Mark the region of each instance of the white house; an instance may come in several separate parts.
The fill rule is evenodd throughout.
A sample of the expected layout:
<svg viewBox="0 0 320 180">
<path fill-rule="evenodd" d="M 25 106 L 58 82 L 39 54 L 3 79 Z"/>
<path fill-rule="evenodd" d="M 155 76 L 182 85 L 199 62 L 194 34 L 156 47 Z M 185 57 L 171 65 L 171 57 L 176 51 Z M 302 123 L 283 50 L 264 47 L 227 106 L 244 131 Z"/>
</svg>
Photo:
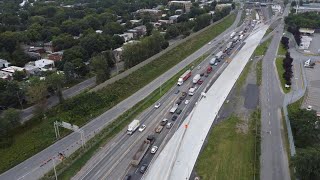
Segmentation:
<svg viewBox="0 0 320 180">
<path fill-rule="evenodd" d="M 3 68 L 9 67 L 10 63 L 6 60 L 2 59 L 0 59 L 0 69 Z"/>
<path fill-rule="evenodd" d="M 127 42 L 134 38 L 134 34 L 129 32 L 121 34 L 120 34 L 117 36 L 123 37 L 125 42 Z"/>
<path fill-rule="evenodd" d="M 52 70 L 54 67 L 54 61 L 47 59 L 42 59 L 35 61 L 35 66 L 41 69 L 41 71 L 43 71 Z"/>
<path fill-rule="evenodd" d="M 6 68 L 3 68 L 1 71 L 7 72 L 11 74 L 11 76 L 14 72 L 19 71 L 24 71 L 24 68 L 19 67 L 15 66 L 10 66 Z"/>
</svg>

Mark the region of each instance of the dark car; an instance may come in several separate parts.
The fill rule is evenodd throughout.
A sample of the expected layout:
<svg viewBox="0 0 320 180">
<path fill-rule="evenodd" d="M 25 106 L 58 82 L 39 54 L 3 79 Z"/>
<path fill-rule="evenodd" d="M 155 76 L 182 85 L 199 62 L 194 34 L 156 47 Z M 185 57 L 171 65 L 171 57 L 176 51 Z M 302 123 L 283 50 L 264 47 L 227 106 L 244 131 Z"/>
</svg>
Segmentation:
<svg viewBox="0 0 320 180">
<path fill-rule="evenodd" d="M 167 125 L 166 124 L 168 121 L 168 119 L 163 119 L 160 123 L 161 126 Z"/>
<path fill-rule="evenodd" d="M 150 144 L 153 144 L 155 140 L 155 135 L 152 134 L 148 136 L 147 139 L 148 140 L 150 141 Z"/>
<path fill-rule="evenodd" d="M 201 77 L 204 76 L 205 73 L 201 73 L 200 75 Z"/>
<path fill-rule="evenodd" d="M 174 93 L 177 94 L 181 91 L 179 90 L 178 90 Z"/>
<path fill-rule="evenodd" d="M 174 115 L 173 117 L 172 115 L 172 121 L 175 121 L 176 120 L 178 116 Z"/>
<path fill-rule="evenodd" d="M 203 83 L 203 80 L 200 80 L 196 83 L 200 85 Z"/>
<path fill-rule="evenodd" d="M 125 180 L 130 180 L 131 179 L 131 175 L 126 175 L 124 179 Z"/>
<path fill-rule="evenodd" d="M 176 112 L 177 114 L 181 114 L 182 110 L 181 109 L 177 109 Z"/>
<path fill-rule="evenodd" d="M 179 100 L 175 103 L 179 105 L 180 105 L 182 101 L 183 100 Z"/>
<path fill-rule="evenodd" d="M 182 96 L 179 98 L 181 101 L 185 99 L 186 96 Z"/>
<path fill-rule="evenodd" d="M 148 166 L 147 164 L 143 164 L 140 168 L 140 173 L 144 174 Z"/>
</svg>

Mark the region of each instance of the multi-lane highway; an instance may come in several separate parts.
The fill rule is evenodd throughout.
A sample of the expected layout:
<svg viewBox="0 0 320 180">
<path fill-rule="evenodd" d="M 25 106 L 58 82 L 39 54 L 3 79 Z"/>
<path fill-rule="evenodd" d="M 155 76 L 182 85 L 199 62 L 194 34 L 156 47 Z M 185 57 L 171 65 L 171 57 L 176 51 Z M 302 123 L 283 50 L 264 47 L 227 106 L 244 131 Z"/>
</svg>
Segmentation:
<svg viewBox="0 0 320 180">
<path fill-rule="evenodd" d="M 201 68 L 195 67 L 192 71 L 192 77 L 181 86 L 176 86 L 174 87 L 160 99 L 162 105 L 158 109 L 151 107 L 146 111 L 136 118 L 142 121 L 147 127 L 143 132 L 136 132 L 130 136 L 125 134 L 126 128 L 116 137 L 93 158 L 90 161 L 73 179 L 121 179 L 127 174 L 131 175 L 132 179 L 140 179 L 142 174 L 139 172 L 139 168 L 144 164 L 149 165 L 155 155 L 150 153 L 150 148 L 138 166 L 134 167 L 130 165 L 132 158 L 143 141 L 149 135 L 154 134 L 156 139 L 153 145 L 160 147 L 157 152 L 158 154 L 175 132 L 181 123 L 189 114 L 192 110 L 198 98 L 210 79 L 215 78 L 221 73 L 228 63 L 225 61 L 221 61 L 217 66 L 213 66 L 213 71 L 207 77 L 203 76 L 201 80 L 205 81 L 200 85 L 199 84 L 193 85 L 192 80 L 195 74 L 204 73 L 209 65 L 208 61 L 214 57 L 211 55 L 198 66 Z M 188 92 L 188 89 L 192 86 L 196 86 L 198 87 L 195 95 L 186 97 L 178 107 L 183 111 L 180 115 L 169 113 L 170 108 L 176 103 L 181 95 L 181 92 Z M 155 128 L 164 117 L 174 124 L 170 129 L 164 128 L 161 133 L 155 133 Z M 220 42 L 216 42 L 218 45 L 211 52 L 214 54 L 224 49 L 230 40 L 230 36 L 226 36 L 222 44 Z M 231 53 L 235 51 L 242 44 L 239 41 L 233 49 Z M 179 116 L 175 121 L 172 120 L 172 116 Z M 242 31 L 245 26 L 241 26 L 237 31 Z M 185 104 L 185 100 L 189 100 L 189 104 Z M 227 56 L 225 60 L 229 59 Z"/>
</svg>

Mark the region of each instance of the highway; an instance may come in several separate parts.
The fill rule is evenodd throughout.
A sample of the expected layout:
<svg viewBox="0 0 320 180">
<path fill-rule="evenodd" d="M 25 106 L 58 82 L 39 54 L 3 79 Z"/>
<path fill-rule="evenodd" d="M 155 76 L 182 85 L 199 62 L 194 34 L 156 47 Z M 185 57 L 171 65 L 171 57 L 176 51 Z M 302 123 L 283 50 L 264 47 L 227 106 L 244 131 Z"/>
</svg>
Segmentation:
<svg viewBox="0 0 320 180">
<path fill-rule="evenodd" d="M 211 49 L 217 46 L 218 42 L 225 39 L 226 35 L 236 28 L 240 20 L 242 11 L 239 11 L 235 21 L 229 28 L 214 39 L 211 45 L 205 45 L 173 67 L 169 70 L 135 93 L 112 108 L 101 115 L 97 117 L 81 128 L 84 132 L 85 140 L 86 141 L 93 137 L 105 127 L 123 113 L 145 98 L 162 84 L 168 80 L 186 66 L 204 54 Z M 61 162 L 57 157 L 59 152 L 64 153 L 66 157 L 70 156 L 75 151 L 81 147 L 80 135 L 77 133 L 72 133 L 65 137 L 38 153 L 21 163 L 0 175 L 0 179 L 22 179 L 29 180 L 38 179 L 53 168 L 53 164 L 57 164 Z"/>
<path fill-rule="evenodd" d="M 288 138 L 284 135 L 282 136 L 283 131 L 283 127 L 281 121 L 281 108 L 283 104 L 284 95 L 281 93 L 279 82 L 277 78 L 277 74 L 275 64 L 274 65 L 277 52 L 284 28 L 284 24 L 283 19 L 280 25 L 276 28 L 276 32 L 273 37 L 270 45 L 263 59 L 262 70 L 262 82 L 260 94 L 261 104 L 261 157 L 260 162 L 261 166 L 260 173 L 260 179 L 263 180 L 286 180 L 290 179 L 289 166 L 287 157 L 287 153 L 285 149 L 285 145 L 283 137 Z M 287 7 L 284 13 L 285 15 L 288 11 Z"/>
<path fill-rule="evenodd" d="M 159 146 L 156 156 L 165 145 L 192 110 L 202 91 L 209 81 L 209 79 L 216 79 L 228 64 L 226 61 L 221 61 L 217 66 L 213 66 L 213 71 L 207 77 L 203 76 L 204 83 L 200 85 L 196 85 L 198 90 L 194 96 L 187 96 L 187 99 L 191 101 L 187 105 L 184 104 L 185 100 L 179 105 L 179 109 L 182 109 L 182 113 L 178 116 L 177 120 L 173 121 L 171 119 L 173 115 L 169 113 L 169 109 L 175 104 L 180 96 L 181 92 L 188 92 L 188 90 L 192 85 L 192 77 L 196 74 L 203 72 L 205 72 L 210 60 L 213 56 L 211 55 L 199 65 L 200 69 L 196 67 L 193 69 L 191 78 L 181 86 L 175 86 L 160 99 L 162 106 L 158 109 L 151 107 L 135 119 L 143 121 L 141 122 L 148 127 L 142 132 L 135 132 L 131 137 L 125 134 L 126 128 L 115 138 L 110 142 L 93 158 L 87 164 L 73 179 L 89 180 L 90 179 L 121 179 L 127 174 L 131 175 L 133 179 L 140 179 L 142 175 L 139 170 L 142 164 L 150 164 L 155 155 L 151 154 L 149 149 L 144 157 L 138 167 L 130 166 L 130 162 L 140 145 L 147 136 L 153 134 L 155 135 L 156 139 L 153 145 Z M 163 118 L 167 118 L 170 122 L 175 123 L 171 129 L 164 128 L 160 134 L 154 132 L 155 128 Z M 215 54 L 224 48 L 228 41 L 224 41 L 223 45 L 217 42 L 219 44 L 213 52 Z M 237 42 L 237 46 L 233 48 L 233 53 L 242 44 Z M 240 27 L 238 31 L 244 30 L 244 27 Z M 179 94 L 175 93 L 179 90 Z M 225 59 L 229 59 L 227 56 Z"/>
</svg>

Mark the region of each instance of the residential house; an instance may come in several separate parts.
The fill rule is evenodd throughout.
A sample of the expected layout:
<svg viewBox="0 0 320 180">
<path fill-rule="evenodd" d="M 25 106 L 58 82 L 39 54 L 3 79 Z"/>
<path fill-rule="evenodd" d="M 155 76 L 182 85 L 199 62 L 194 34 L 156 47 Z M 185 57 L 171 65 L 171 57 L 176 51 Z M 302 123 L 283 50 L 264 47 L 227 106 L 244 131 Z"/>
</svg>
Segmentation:
<svg viewBox="0 0 320 180">
<path fill-rule="evenodd" d="M 41 59 L 41 54 L 36 52 L 25 52 L 29 57 L 35 60 Z"/>
<path fill-rule="evenodd" d="M 12 80 L 12 74 L 8 72 L 2 71 L 0 71 L 0 79 L 7 80 Z"/>
<path fill-rule="evenodd" d="M 140 9 L 136 11 L 136 14 L 141 14 L 148 13 L 154 17 L 160 18 L 162 14 L 162 11 L 158 9 Z"/>
<path fill-rule="evenodd" d="M 53 60 L 45 59 L 41 59 L 39 60 L 38 60 L 34 62 L 36 67 L 40 68 L 42 72 L 43 71 L 53 70 L 54 66 L 54 62 Z"/>
<path fill-rule="evenodd" d="M 178 15 L 179 15 L 183 14 L 183 10 L 181 9 L 177 9 L 176 11 L 175 9 L 175 14 Z"/>
<path fill-rule="evenodd" d="M 26 73 L 28 76 L 33 75 L 39 75 L 41 72 L 41 68 L 37 67 L 36 67 L 34 62 L 29 62 L 29 63 L 25 65 L 24 70 L 25 68 Z"/>
<path fill-rule="evenodd" d="M 217 4 L 215 8 L 215 10 L 221 11 L 222 9 L 230 7 L 231 9 L 232 5 L 233 4 L 227 3 L 225 4 Z"/>
<path fill-rule="evenodd" d="M 52 41 L 45 43 L 44 43 L 43 47 L 44 45 L 44 50 L 47 52 L 52 53 L 50 52 L 54 52 L 54 47 L 53 49 Z"/>
<path fill-rule="evenodd" d="M 0 59 L 0 69 L 4 68 L 9 67 L 10 63 L 6 60 L 2 59 Z"/>
<path fill-rule="evenodd" d="M 169 6 L 173 5 L 177 5 L 182 7 L 183 8 L 185 13 L 189 13 L 192 6 L 192 2 L 190 1 L 169 1 L 168 4 Z"/>
<path fill-rule="evenodd" d="M 123 51 L 123 47 L 119 47 L 119 48 L 113 50 L 113 54 L 115 58 L 116 62 L 121 62 L 122 60 L 121 56 L 122 56 Z"/>
<path fill-rule="evenodd" d="M 180 15 L 174 15 L 169 17 L 169 22 L 170 24 L 177 23 L 177 20 Z"/>
<path fill-rule="evenodd" d="M 32 52 L 42 54 L 46 52 L 46 50 L 42 47 L 38 47 L 33 46 L 29 47 L 29 48 L 28 52 Z"/>
<path fill-rule="evenodd" d="M 140 20 L 130 20 L 131 24 L 134 25 L 141 25 L 142 23 L 142 19 L 138 19 Z"/>
<path fill-rule="evenodd" d="M 304 28 L 300 28 L 299 31 L 301 34 L 302 35 L 306 35 L 310 36 L 314 34 L 315 33 L 315 29 Z"/>
<path fill-rule="evenodd" d="M 119 36 L 125 39 L 123 40 L 126 42 L 127 42 L 134 38 L 134 34 L 129 32 L 127 32 L 125 33 L 117 35 Z"/>
<path fill-rule="evenodd" d="M 133 39 L 137 39 L 139 36 L 138 35 L 138 31 L 134 29 L 130 29 L 126 31 L 128 32 L 126 33 L 131 33 L 133 35 Z"/>
<path fill-rule="evenodd" d="M 63 51 L 57 51 L 59 52 L 55 52 L 48 55 L 48 59 L 50 60 L 57 61 L 61 61 L 63 57 Z"/>
<path fill-rule="evenodd" d="M 142 26 L 138 26 L 134 28 L 133 29 L 137 31 L 139 37 L 140 36 L 145 36 L 147 32 L 146 27 L 145 25 L 140 25 Z"/>
<path fill-rule="evenodd" d="M 25 71 L 25 69 L 20 67 L 14 66 L 8 66 L 10 67 L 3 68 L 0 72 L 0 78 L 3 79 L 7 80 L 11 80 L 13 75 L 16 71 Z"/>
</svg>

